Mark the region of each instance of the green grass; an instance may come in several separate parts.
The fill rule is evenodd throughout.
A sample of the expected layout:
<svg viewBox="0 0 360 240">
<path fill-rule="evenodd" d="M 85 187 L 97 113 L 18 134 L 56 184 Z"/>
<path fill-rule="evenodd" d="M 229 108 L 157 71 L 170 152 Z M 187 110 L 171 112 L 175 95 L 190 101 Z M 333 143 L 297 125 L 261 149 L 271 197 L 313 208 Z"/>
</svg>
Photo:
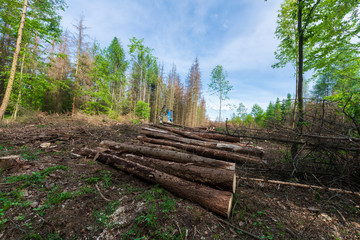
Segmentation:
<svg viewBox="0 0 360 240">
<path fill-rule="evenodd" d="M 89 184 L 96 184 L 100 182 L 102 182 L 103 186 L 106 188 L 110 187 L 112 183 L 112 174 L 110 171 L 102 170 L 97 173 L 99 173 L 98 176 L 91 176 L 82 180 Z"/>
<path fill-rule="evenodd" d="M 106 227 L 110 228 L 115 224 L 110 222 L 110 215 L 114 213 L 116 210 L 120 202 L 121 201 L 113 201 L 109 203 L 108 204 L 104 210 L 98 210 L 93 213 L 93 216 L 98 224 L 102 226 L 106 226 Z"/>
<path fill-rule="evenodd" d="M 28 161 L 34 160 L 38 160 L 39 158 L 39 156 L 37 156 L 43 152 L 40 150 L 35 151 L 27 149 L 25 145 L 24 145 L 21 150 L 20 156 L 25 160 Z"/>
<path fill-rule="evenodd" d="M 29 175 L 25 174 L 16 176 L 10 176 L 5 179 L 5 183 L 21 183 L 20 185 L 9 192 L 0 191 L 0 230 L 9 220 L 4 213 L 11 208 L 16 208 L 18 214 L 15 218 L 16 221 L 20 221 L 24 220 L 25 216 L 21 213 L 22 209 L 29 206 L 31 202 L 25 200 L 23 196 L 23 189 L 28 186 L 42 188 L 44 183 L 46 179 L 46 176 L 55 171 L 60 170 L 66 171 L 69 168 L 61 165 L 48 168 L 38 172 L 33 172 Z M 62 196 L 61 195 L 59 200 L 67 198 L 66 194 Z M 27 223 L 26 227 L 31 227 L 30 223 Z M 48 200 L 52 203 L 58 200 Z M 81 191 L 83 192 L 86 190 L 82 189 Z M 55 194 L 52 198 L 56 198 Z"/>
<path fill-rule="evenodd" d="M 68 170 L 68 167 L 62 165 L 51 167 L 50 167 L 39 172 L 32 172 L 30 175 L 24 174 L 25 175 L 11 176 L 5 179 L 7 183 L 23 182 L 23 183 L 19 189 L 21 189 L 28 186 L 38 185 L 42 183 L 43 183 L 46 178 L 46 176 L 53 172 L 57 170 L 64 170 L 64 171 Z"/>
<path fill-rule="evenodd" d="M 78 190 L 73 192 L 71 191 L 63 191 L 63 189 L 58 186 L 55 186 L 54 188 L 47 192 L 47 198 L 45 202 L 42 206 L 38 207 L 33 210 L 38 211 L 39 215 L 44 215 L 46 209 L 47 209 L 58 204 L 63 201 L 67 200 L 68 199 L 72 199 L 77 197 L 88 193 L 93 192 L 93 189 L 88 187 L 83 187 Z"/>
<path fill-rule="evenodd" d="M 175 229 L 179 229 L 169 224 L 164 228 L 162 221 L 167 221 L 171 220 L 171 213 L 176 211 L 176 201 L 170 197 L 169 193 L 156 185 L 149 190 L 137 195 L 137 199 L 145 201 L 145 208 L 135 219 L 130 230 L 126 233 L 122 235 L 122 239 L 171 239 L 175 240 L 184 238 L 185 229 L 181 229 L 181 233 L 174 234 Z"/>
</svg>

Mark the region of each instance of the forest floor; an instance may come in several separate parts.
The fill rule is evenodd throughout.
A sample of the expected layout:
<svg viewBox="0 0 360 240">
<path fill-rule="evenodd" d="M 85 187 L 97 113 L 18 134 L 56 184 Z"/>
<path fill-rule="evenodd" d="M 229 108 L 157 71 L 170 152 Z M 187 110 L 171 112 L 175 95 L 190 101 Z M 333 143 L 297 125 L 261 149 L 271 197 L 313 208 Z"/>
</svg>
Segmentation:
<svg viewBox="0 0 360 240">
<path fill-rule="evenodd" d="M 1 170 L 0 189 L 0 239 L 352 239 L 360 239 L 360 196 L 309 189 L 240 180 L 234 198 L 232 214 L 229 220 L 222 218 L 187 200 L 179 198 L 157 186 L 143 181 L 133 176 L 97 162 L 74 154 L 82 147 L 94 148 L 104 139 L 122 142 L 133 142 L 140 130 L 139 126 L 102 119 L 79 115 L 74 118 L 67 117 L 43 116 L 7 124 L 0 127 L 0 156 L 20 155 L 24 161 L 7 170 Z M 282 154 L 278 146 L 263 142 L 258 144 L 265 148 L 265 154 Z M 244 171 L 239 165 L 237 174 L 244 176 Z"/>
</svg>

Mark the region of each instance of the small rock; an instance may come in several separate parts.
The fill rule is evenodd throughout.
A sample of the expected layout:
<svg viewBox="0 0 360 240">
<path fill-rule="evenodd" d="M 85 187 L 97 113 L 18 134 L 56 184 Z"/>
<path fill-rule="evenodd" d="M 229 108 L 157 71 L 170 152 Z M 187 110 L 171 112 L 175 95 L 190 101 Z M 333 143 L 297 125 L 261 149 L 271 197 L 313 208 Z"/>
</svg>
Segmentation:
<svg viewBox="0 0 360 240">
<path fill-rule="evenodd" d="M 47 142 L 43 143 L 41 143 L 40 146 L 42 148 L 46 148 L 50 147 L 51 143 Z"/>
<path fill-rule="evenodd" d="M 36 201 L 33 202 L 29 205 L 33 208 L 35 208 L 40 204 Z"/>
</svg>

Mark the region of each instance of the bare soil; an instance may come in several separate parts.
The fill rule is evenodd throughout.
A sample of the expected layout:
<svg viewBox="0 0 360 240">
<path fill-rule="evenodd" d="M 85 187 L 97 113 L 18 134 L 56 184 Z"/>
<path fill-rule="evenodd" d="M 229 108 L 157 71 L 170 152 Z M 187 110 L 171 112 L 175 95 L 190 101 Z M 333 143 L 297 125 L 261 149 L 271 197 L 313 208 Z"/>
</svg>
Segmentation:
<svg viewBox="0 0 360 240">
<path fill-rule="evenodd" d="M 360 200 L 358 196 L 296 187 L 253 182 L 242 180 L 238 182 L 231 218 L 224 219 L 185 199 L 181 199 L 160 188 L 128 174 L 75 154 L 82 147 L 96 148 L 101 141 L 106 139 L 122 142 L 133 142 L 139 132 L 139 126 L 98 118 L 83 116 L 71 117 L 40 116 L 35 118 L 0 126 L 0 156 L 21 155 L 23 161 L 17 165 L 1 171 L 0 190 L 0 239 L 350 239 L 360 239 Z M 277 146 L 266 143 L 260 143 L 266 150 L 266 154 L 281 154 Z M 244 176 L 260 177 L 239 166 L 236 174 Z M 275 173 L 272 179 L 279 178 Z M 267 173 L 270 179 L 272 173 Z"/>
</svg>

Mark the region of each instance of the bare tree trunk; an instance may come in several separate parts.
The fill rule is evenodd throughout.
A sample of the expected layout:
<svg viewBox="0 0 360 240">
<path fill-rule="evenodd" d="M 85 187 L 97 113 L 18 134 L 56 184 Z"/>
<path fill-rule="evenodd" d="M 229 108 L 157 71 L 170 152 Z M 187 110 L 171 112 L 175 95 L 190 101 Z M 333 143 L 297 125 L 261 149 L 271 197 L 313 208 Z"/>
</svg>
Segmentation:
<svg viewBox="0 0 360 240">
<path fill-rule="evenodd" d="M 74 116 L 75 112 L 75 105 L 77 92 L 78 76 L 79 66 L 80 58 L 83 33 L 84 28 L 83 23 L 84 18 L 82 15 L 79 22 L 79 26 L 75 27 L 79 30 L 78 40 L 77 57 L 77 59 L 75 73 L 74 84 L 74 88 L 72 108 L 72 116 Z"/>
<path fill-rule="evenodd" d="M 25 45 L 24 54 L 23 52 L 23 57 L 21 65 L 20 77 L 19 90 L 18 96 L 15 108 L 15 111 L 13 116 L 16 121 L 17 118 L 17 114 L 19 109 L 20 99 L 21 101 L 22 90 L 22 86 L 23 72 L 25 59 L 26 53 L 26 47 Z"/>
<path fill-rule="evenodd" d="M 222 103 L 222 95 L 220 92 L 220 104 L 219 117 L 219 126 L 221 122 L 221 117 Z"/>
<path fill-rule="evenodd" d="M 25 24 L 26 14 L 28 2 L 28 0 L 24 0 L 22 15 L 20 24 L 18 34 L 15 52 L 14 53 L 12 65 L 9 79 L 6 91 L 0 109 L 0 122 L 2 121 L 6 110 L 9 103 L 11 93 L 15 77 L 17 63 L 18 57 L 20 51 L 22 38 L 23 29 Z"/>
</svg>

